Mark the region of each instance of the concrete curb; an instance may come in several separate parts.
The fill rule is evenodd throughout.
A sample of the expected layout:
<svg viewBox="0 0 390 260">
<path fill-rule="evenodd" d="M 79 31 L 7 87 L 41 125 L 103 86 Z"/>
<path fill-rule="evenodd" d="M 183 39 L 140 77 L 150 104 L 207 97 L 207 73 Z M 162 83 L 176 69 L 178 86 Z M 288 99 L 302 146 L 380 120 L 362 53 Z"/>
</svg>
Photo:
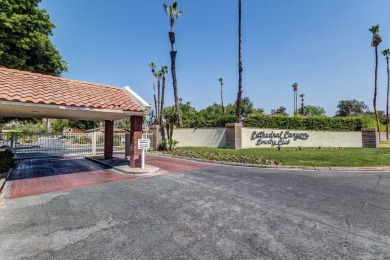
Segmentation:
<svg viewBox="0 0 390 260">
<path fill-rule="evenodd" d="M 212 163 L 222 165 L 234 166 L 249 167 L 257 168 L 272 169 L 298 170 L 322 171 L 340 171 L 363 172 L 390 172 L 390 166 L 386 167 L 324 167 L 302 166 L 295 166 L 273 165 L 263 165 L 255 164 L 239 163 L 233 162 L 215 161 L 211 160 L 201 159 L 171 155 L 163 154 L 158 152 L 154 153 L 148 153 L 146 154 L 157 156 L 171 158 L 183 159 L 195 161 L 199 162 Z"/>
<path fill-rule="evenodd" d="M 111 169 L 118 171 L 125 174 L 138 174 L 136 175 L 143 174 L 158 173 L 160 170 L 160 168 L 153 166 L 153 169 L 149 170 L 142 170 L 142 169 L 131 171 L 124 170 L 119 167 L 121 166 L 113 166 L 104 162 L 101 161 L 94 158 L 88 157 L 83 157 L 86 159 L 94 162 L 105 166 L 110 168 Z"/>
<path fill-rule="evenodd" d="M 13 169 L 12 167 L 11 169 L 8 169 L 10 170 L 6 173 L 5 174 L 3 177 L 3 178 L 0 179 L 0 193 L 1 193 L 9 177 L 9 176 L 11 173 Z"/>
</svg>

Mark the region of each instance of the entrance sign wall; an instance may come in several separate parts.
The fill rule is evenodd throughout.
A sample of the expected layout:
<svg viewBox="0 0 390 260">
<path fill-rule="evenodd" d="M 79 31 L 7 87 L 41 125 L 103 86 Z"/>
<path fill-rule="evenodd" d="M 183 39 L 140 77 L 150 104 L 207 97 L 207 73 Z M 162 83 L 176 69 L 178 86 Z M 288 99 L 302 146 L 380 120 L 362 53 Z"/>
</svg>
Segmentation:
<svg viewBox="0 0 390 260">
<path fill-rule="evenodd" d="M 209 147 L 235 149 L 248 148 L 265 148 L 288 147 L 367 147 L 377 147 L 377 142 L 375 138 L 376 134 L 375 129 L 362 129 L 362 131 L 350 132 L 316 131 L 278 129 L 246 128 L 237 123 L 227 124 L 225 128 L 211 128 L 185 129 L 175 128 L 173 132 L 173 139 L 178 141 L 177 147 Z M 161 130 L 159 126 L 152 126 L 151 131 L 152 149 L 158 149 L 159 145 L 162 141 Z"/>
</svg>

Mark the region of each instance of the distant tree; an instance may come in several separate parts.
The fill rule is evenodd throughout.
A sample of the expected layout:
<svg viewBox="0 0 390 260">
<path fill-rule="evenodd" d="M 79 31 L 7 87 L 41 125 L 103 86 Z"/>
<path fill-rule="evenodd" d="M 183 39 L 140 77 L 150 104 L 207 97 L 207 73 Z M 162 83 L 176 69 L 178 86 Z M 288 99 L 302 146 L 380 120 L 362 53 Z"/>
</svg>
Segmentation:
<svg viewBox="0 0 390 260">
<path fill-rule="evenodd" d="M 9 130 L 13 130 L 22 132 L 27 133 L 42 133 L 46 132 L 46 129 L 45 124 L 42 120 L 40 121 L 36 120 L 38 121 L 31 120 L 33 121 L 17 121 L 11 124 L 4 127 L 4 129 Z"/>
<path fill-rule="evenodd" d="M 192 107 L 190 102 L 187 102 L 183 104 L 182 103 L 180 104 L 183 112 L 183 123 L 185 128 L 193 127 L 197 125 L 198 118 L 198 114 L 197 110 L 193 107 Z M 174 106 L 169 106 L 165 108 L 164 109 L 163 114 L 166 119 L 169 118 L 173 118 L 175 119 L 171 122 L 177 123 L 176 113 L 175 109 L 177 108 Z"/>
<path fill-rule="evenodd" d="M 221 100 L 222 114 L 226 114 L 225 113 L 223 102 L 223 78 L 219 78 L 219 80 L 221 88 Z"/>
<path fill-rule="evenodd" d="M 253 108 L 250 115 L 264 115 L 264 109 L 262 108 Z"/>
<path fill-rule="evenodd" d="M 315 106 L 308 105 L 304 106 L 304 116 L 326 116 L 326 112 L 325 109 L 319 106 Z"/>
<path fill-rule="evenodd" d="M 212 127 L 224 127 L 226 123 L 232 123 L 236 122 L 236 117 L 235 112 L 236 105 L 235 103 L 227 105 L 225 110 L 226 114 L 224 116 L 222 113 L 222 109 L 221 104 L 215 103 L 199 111 L 192 107 L 190 102 L 185 103 L 180 103 L 183 113 L 183 123 L 185 128 Z M 254 108 L 252 103 L 248 97 L 242 99 L 242 111 L 248 114 L 241 114 L 241 117 L 245 115 L 245 116 L 258 114 L 259 115 L 263 115 L 265 111 L 261 108 Z M 177 119 L 175 116 L 175 106 L 171 106 L 164 108 L 163 113 L 166 122 L 173 123 L 177 123 Z M 169 138 L 170 133 L 167 133 Z"/>
<path fill-rule="evenodd" d="M 27 1 L 13 0 L 2 0 L 0 4 L 0 65 L 5 67 L 58 76 L 63 72 L 67 71 L 67 64 L 62 58 L 59 52 L 51 41 L 50 37 L 55 26 L 51 21 L 46 9 L 40 9 L 38 6 L 41 0 L 31 0 Z"/>
<path fill-rule="evenodd" d="M 99 127 L 100 123 L 99 121 L 95 121 L 77 120 L 69 120 L 69 127 L 73 129 L 87 130 L 97 128 Z"/>
<path fill-rule="evenodd" d="M 151 69 L 152 76 L 153 88 L 154 101 L 155 109 L 155 113 L 157 113 L 157 100 L 156 95 L 155 78 L 155 69 L 157 65 L 155 64 L 157 63 L 151 62 L 149 65 L 149 66 Z"/>
<path fill-rule="evenodd" d="M 75 129 L 86 130 L 97 128 L 99 127 L 100 123 L 100 121 L 90 121 L 80 120 L 60 119 L 52 119 L 51 122 L 51 126 L 52 132 L 59 133 L 63 132 L 64 129 L 67 128 Z M 116 120 L 115 123 L 119 124 Z"/>
<path fill-rule="evenodd" d="M 293 88 L 294 96 L 294 116 L 297 112 L 297 97 L 298 83 L 293 83 L 292 88 Z"/>
<path fill-rule="evenodd" d="M 382 54 L 386 57 L 387 65 L 387 94 L 386 111 L 386 138 L 389 139 L 389 100 L 390 82 L 390 78 L 389 61 L 390 49 L 387 49 L 383 51 L 382 50 Z"/>
<path fill-rule="evenodd" d="M 300 114 L 303 115 L 305 114 L 304 107 L 304 99 L 305 95 L 304 94 L 300 94 L 301 101 L 301 105 Z"/>
<path fill-rule="evenodd" d="M 177 52 L 174 48 L 175 38 L 174 26 L 175 20 L 176 19 L 183 15 L 183 11 L 179 11 L 178 9 L 178 5 L 177 1 L 173 1 L 170 5 L 164 3 L 163 6 L 164 9 L 169 18 L 170 22 L 170 28 L 169 37 L 171 45 L 171 49 L 170 53 L 171 59 L 171 69 L 173 84 L 174 95 L 176 111 L 178 119 L 179 127 L 183 127 L 182 113 L 180 104 L 179 103 L 177 83 L 176 70 L 176 58 Z"/>
<path fill-rule="evenodd" d="M 0 117 L 0 133 L 7 125 L 14 124 L 22 125 L 25 124 L 40 124 L 42 123 L 42 119 L 30 118 L 20 118 L 4 117 Z"/>
<path fill-rule="evenodd" d="M 379 134 L 379 142 L 380 140 L 380 125 L 379 118 L 376 105 L 377 95 L 377 84 L 378 64 L 378 46 L 382 40 L 379 34 L 378 34 L 380 26 L 379 25 L 373 26 L 368 30 L 373 33 L 373 38 L 371 44 L 372 47 L 375 47 L 375 74 L 374 93 L 373 104 L 375 115 L 376 115 L 377 127 Z"/>
<path fill-rule="evenodd" d="M 130 119 L 125 119 L 123 120 L 115 120 L 114 123 L 114 127 L 120 129 L 127 130 L 125 131 L 130 131 L 131 126 L 130 121 Z"/>
<path fill-rule="evenodd" d="M 238 19 L 238 27 L 239 51 L 239 78 L 238 91 L 237 95 L 236 108 L 236 114 L 238 123 L 240 119 L 243 112 L 241 108 L 242 104 L 242 99 L 241 101 L 243 89 L 242 88 L 242 74 L 243 70 L 242 61 L 242 0 L 237 1 L 239 5 L 238 10 L 239 8 Z"/>
<path fill-rule="evenodd" d="M 271 115 L 277 115 L 288 116 L 288 113 L 286 113 L 286 109 L 287 111 L 286 107 L 282 106 L 279 107 L 279 108 L 272 110 L 271 111 Z"/>
<path fill-rule="evenodd" d="M 241 113 L 239 115 L 240 118 L 244 116 L 244 117 L 253 113 L 254 111 L 254 106 L 252 101 L 250 101 L 249 97 L 245 97 L 241 99 L 241 110 L 240 108 Z M 226 114 L 235 114 L 236 110 L 235 109 L 237 106 L 237 101 L 236 101 L 232 104 L 228 104 L 226 107 Z"/>
<path fill-rule="evenodd" d="M 349 116 L 355 116 L 365 114 L 369 109 L 367 105 L 362 101 L 358 101 L 354 99 L 352 100 L 340 100 L 337 106 L 338 110 L 336 113 L 336 116 L 346 117 Z"/>
<path fill-rule="evenodd" d="M 69 127 L 69 120 L 67 119 L 52 119 L 51 122 L 51 128 L 52 132 L 57 133 L 61 133 L 63 132 L 65 128 Z"/>
</svg>

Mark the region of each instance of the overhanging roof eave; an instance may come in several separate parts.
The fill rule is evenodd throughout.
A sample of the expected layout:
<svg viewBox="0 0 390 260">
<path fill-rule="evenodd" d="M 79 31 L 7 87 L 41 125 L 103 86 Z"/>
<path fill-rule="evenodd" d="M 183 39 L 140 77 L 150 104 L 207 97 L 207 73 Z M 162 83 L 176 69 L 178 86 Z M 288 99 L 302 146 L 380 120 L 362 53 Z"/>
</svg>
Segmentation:
<svg viewBox="0 0 390 260">
<path fill-rule="evenodd" d="M 62 118 L 67 119 L 90 120 L 116 120 L 123 119 L 127 118 L 131 116 L 140 116 L 144 115 L 144 111 L 127 111 L 123 110 L 103 109 L 92 108 L 78 107 L 64 106 L 43 104 L 27 103 L 8 101 L 0 101 L 0 116 L 9 117 L 20 117 L 43 118 Z"/>
</svg>

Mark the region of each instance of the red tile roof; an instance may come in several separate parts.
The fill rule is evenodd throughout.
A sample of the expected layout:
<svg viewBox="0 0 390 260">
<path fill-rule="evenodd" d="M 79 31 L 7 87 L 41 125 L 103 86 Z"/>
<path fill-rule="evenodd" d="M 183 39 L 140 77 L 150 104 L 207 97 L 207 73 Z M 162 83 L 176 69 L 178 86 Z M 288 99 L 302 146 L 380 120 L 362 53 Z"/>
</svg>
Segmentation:
<svg viewBox="0 0 390 260">
<path fill-rule="evenodd" d="M 0 67 L 0 101 L 9 101 L 29 103 L 67 106 L 84 107 L 88 108 L 133 111 L 144 111 L 144 108 L 140 107 L 127 93 L 124 89 L 109 86 L 73 80 L 52 76 L 11 69 Z"/>
</svg>

